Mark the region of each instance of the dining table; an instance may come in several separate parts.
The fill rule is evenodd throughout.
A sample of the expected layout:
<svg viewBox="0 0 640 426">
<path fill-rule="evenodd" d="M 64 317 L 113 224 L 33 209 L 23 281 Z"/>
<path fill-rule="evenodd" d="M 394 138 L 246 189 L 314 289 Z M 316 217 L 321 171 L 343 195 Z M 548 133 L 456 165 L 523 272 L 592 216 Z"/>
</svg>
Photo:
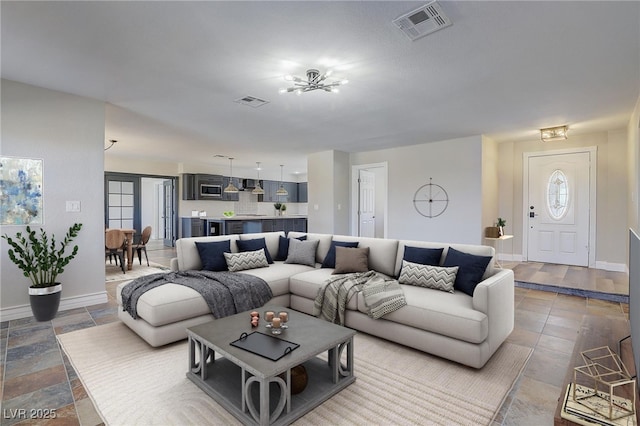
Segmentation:
<svg viewBox="0 0 640 426">
<path fill-rule="evenodd" d="M 125 235 L 126 240 L 125 241 L 126 252 L 127 264 L 127 270 L 132 270 L 133 260 L 133 250 L 132 245 L 133 247 L 134 236 L 137 230 L 128 228 L 106 228 L 104 233 L 112 229 L 117 229 L 123 232 Z"/>
</svg>

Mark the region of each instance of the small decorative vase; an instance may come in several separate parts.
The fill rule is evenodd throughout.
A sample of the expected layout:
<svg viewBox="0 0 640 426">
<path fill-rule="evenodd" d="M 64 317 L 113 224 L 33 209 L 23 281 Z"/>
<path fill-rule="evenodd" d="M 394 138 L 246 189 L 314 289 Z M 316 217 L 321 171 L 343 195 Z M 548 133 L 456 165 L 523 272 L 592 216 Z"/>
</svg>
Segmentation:
<svg viewBox="0 0 640 426">
<path fill-rule="evenodd" d="M 500 237 L 504 236 L 504 228 L 501 226 L 499 226 L 498 229 L 498 236 Z"/>
</svg>

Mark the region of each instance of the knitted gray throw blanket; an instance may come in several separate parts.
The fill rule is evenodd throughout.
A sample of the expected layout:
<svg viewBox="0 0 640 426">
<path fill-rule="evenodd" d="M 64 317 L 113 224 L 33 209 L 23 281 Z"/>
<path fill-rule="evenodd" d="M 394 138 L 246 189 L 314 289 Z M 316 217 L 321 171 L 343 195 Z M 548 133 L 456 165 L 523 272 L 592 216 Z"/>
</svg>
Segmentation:
<svg viewBox="0 0 640 426">
<path fill-rule="evenodd" d="M 272 298 L 272 291 L 266 282 L 262 279 L 251 275 L 235 272 L 220 272 L 189 270 L 153 274 L 134 279 L 128 284 L 123 287 L 121 292 L 123 308 L 135 319 L 137 319 L 137 301 L 147 291 L 164 284 L 171 283 L 183 285 L 198 291 L 205 300 L 215 318 L 221 318 L 241 312 L 261 307 Z"/>
<path fill-rule="evenodd" d="M 334 276 L 328 279 L 319 290 L 314 301 L 313 315 L 338 325 L 344 325 L 346 306 L 351 298 L 358 292 L 362 292 L 368 315 L 373 318 L 377 319 L 406 305 L 404 293 L 398 281 L 375 271 L 370 271 L 362 273 L 354 273 Z"/>
</svg>

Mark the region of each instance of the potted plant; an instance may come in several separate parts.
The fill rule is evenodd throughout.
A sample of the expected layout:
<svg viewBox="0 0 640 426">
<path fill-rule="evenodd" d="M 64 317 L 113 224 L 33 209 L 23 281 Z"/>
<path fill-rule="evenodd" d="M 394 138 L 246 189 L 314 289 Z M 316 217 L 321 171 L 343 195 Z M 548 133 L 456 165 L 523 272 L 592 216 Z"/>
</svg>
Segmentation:
<svg viewBox="0 0 640 426">
<path fill-rule="evenodd" d="M 277 202 L 273 204 L 276 211 L 276 215 L 280 215 L 281 214 L 281 210 L 282 204 L 283 203 Z"/>
<path fill-rule="evenodd" d="M 78 254 L 78 245 L 74 246 L 70 254 L 65 255 L 66 248 L 78 234 L 83 224 L 75 223 L 68 230 L 63 240 L 56 244 L 56 239 L 54 235 L 49 236 L 41 227 L 39 235 L 27 225 L 25 234 L 19 232 L 12 238 L 6 234 L 2 236 L 11 247 L 8 251 L 9 258 L 22 270 L 24 276 L 29 278 L 32 284 L 29 288 L 30 303 L 35 318 L 39 321 L 48 321 L 54 318 L 58 310 L 61 294 L 61 284 L 56 281 L 58 275 L 64 272 L 64 268 Z"/>
<path fill-rule="evenodd" d="M 497 220 L 497 222 L 496 226 L 498 227 L 499 231 L 499 235 L 500 237 L 504 235 L 504 228 L 506 225 L 506 219 L 500 218 L 500 216 Z"/>
<path fill-rule="evenodd" d="M 287 208 L 286 204 L 282 203 L 280 207 L 280 214 L 281 216 L 284 215 Z"/>
</svg>

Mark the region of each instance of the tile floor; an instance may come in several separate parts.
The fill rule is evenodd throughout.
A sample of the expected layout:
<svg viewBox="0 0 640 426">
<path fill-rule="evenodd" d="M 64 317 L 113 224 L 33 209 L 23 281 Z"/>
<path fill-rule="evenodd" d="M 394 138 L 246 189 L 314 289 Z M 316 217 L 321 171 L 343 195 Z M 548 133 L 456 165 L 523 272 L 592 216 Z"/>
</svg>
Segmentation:
<svg viewBox="0 0 640 426">
<path fill-rule="evenodd" d="M 0 398 L 2 408 L 1 425 L 27 424 L 74 425 L 90 426 L 102 423 L 76 374 L 57 344 L 56 335 L 117 320 L 115 293 L 116 283 L 108 283 L 109 301 L 104 304 L 60 312 L 52 322 L 38 323 L 32 317 L 0 323 Z M 496 420 L 496 425 L 551 425 L 561 385 L 583 315 L 608 316 L 627 318 L 627 304 L 516 287 L 515 292 L 515 328 L 508 341 L 534 349 L 531 359 L 504 404 Z M 612 287 L 592 269 L 571 270 L 572 280 L 580 282 L 595 282 L 595 286 Z M 172 250 L 149 250 L 150 260 L 166 266 L 174 255 Z M 42 415 L 55 410 L 56 419 L 29 419 L 32 410 L 39 410 Z M 551 268 L 540 265 L 539 270 Z M 614 281 L 625 279 L 616 276 Z M 516 271 L 518 265 L 511 265 Z"/>
</svg>

